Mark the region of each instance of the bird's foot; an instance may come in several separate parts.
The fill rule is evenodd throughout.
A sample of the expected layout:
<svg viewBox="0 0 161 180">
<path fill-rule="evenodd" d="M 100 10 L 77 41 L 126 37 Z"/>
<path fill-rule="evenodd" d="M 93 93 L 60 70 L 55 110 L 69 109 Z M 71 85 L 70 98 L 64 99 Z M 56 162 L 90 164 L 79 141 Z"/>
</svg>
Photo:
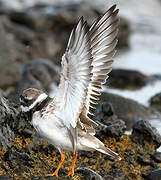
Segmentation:
<svg viewBox="0 0 161 180">
<path fill-rule="evenodd" d="M 67 175 L 68 176 L 73 176 L 74 174 L 74 169 L 71 169 Z"/>
<path fill-rule="evenodd" d="M 60 170 L 54 170 L 56 171 L 52 174 L 48 174 L 47 176 L 56 176 L 57 179 L 58 177 L 58 171 Z"/>
</svg>

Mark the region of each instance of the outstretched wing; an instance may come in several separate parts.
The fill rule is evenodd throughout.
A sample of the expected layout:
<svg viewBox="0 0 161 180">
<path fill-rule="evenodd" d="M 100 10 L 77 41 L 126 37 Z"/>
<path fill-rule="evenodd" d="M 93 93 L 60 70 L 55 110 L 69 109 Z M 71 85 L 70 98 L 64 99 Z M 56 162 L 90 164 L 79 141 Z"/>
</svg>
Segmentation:
<svg viewBox="0 0 161 180">
<path fill-rule="evenodd" d="M 78 23 L 76 27 L 72 30 L 67 47 L 66 51 L 62 58 L 62 63 L 61 61 L 62 67 L 61 78 L 59 87 L 58 92 L 56 95 L 55 100 L 60 113 L 59 118 L 63 120 L 63 122 L 66 126 L 69 129 L 74 128 L 76 127 L 79 116 L 82 110 L 86 95 L 87 91 L 87 89 L 90 80 L 91 66 L 92 61 L 90 60 L 91 58 L 90 47 L 89 40 L 87 34 L 87 23 L 83 21 L 83 18 L 81 18 Z"/>
<path fill-rule="evenodd" d="M 90 43 L 91 45 L 92 65 L 92 76 L 89 84 L 85 103 L 81 116 L 85 116 L 88 118 L 82 118 L 82 123 L 89 125 L 93 125 L 91 120 L 86 116 L 89 115 L 93 115 L 93 109 L 95 109 L 95 104 L 97 104 L 99 99 L 99 97 L 101 94 L 100 92 L 102 88 L 102 84 L 104 84 L 105 83 L 107 78 L 108 78 L 108 74 L 111 70 L 111 65 L 113 61 L 112 58 L 116 52 L 115 48 L 118 40 L 117 41 L 118 27 L 118 23 L 119 21 L 117 17 L 118 12 L 118 8 L 115 11 L 116 5 L 114 5 L 97 21 L 93 24 L 89 31 L 89 37 L 91 41 Z"/>
<path fill-rule="evenodd" d="M 76 27 L 72 30 L 67 47 L 66 51 L 62 58 L 62 67 L 61 78 L 59 88 L 55 98 L 54 97 L 55 106 L 60 110 L 54 115 L 58 116 L 67 128 L 71 137 L 74 152 L 76 148 L 77 136 L 77 125 L 82 128 L 86 128 L 89 132 L 94 133 L 90 125 L 97 125 L 91 119 L 86 116 L 91 113 L 91 108 L 94 108 L 94 104 L 97 103 L 101 88 L 103 83 L 105 83 L 107 76 L 111 69 L 110 65 L 114 62 L 111 59 L 115 53 L 115 47 L 117 43 L 117 39 L 116 38 L 118 30 L 117 31 L 118 23 L 117 17 L 118 10 L 114 10 L 116 6 L 112 6 L 97 22 L 95 22 L 92 26 L 88 32 L 87 27 L 87 23 L 83 21 L 83 18 L 80 19 Z"/>
</svg>

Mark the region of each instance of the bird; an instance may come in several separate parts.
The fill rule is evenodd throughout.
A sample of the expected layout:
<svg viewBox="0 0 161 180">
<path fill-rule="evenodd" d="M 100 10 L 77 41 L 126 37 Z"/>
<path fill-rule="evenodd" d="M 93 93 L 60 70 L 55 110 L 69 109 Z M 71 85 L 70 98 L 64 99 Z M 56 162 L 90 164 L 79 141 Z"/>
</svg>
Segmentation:
<svg viewBox="0 0 161 180">
<path fill-rule="evenodd" d="M 75 163 L 78 155 L 78 151 L 95 151 L 95 150 L 120 160 L 121 158 L 118 154 L 107 147 L 97 138 L 95 136 L 95 127 L 99 125 L 92 120 L 93 113 L 99 100 L 99 96 L 101 95 L 102 86 L 106 81 L 111 70 L 111 65 L 113 62 L 113 56 L 115 55 L 116 51 L 119 21 L 118 14 L 119 10 L 114 5 L 106 11 L 103 16 L 97 20 L 89 27 L 82 16 L 71 32 L 66 49 L 61 61 L 60 83 L 59 83 L 57 92 L 53 98 L 49 97 L 44 91 L 33 88 L 29 88 L 23 91 L 20 97 L 20 107 L 22 112 L 28 114 L 31 119 L 31 123 L 38 133 L 58 149 L 61 155 L 61 159 L 59 164 L 52 176 L 58 177 L 59 170 L 65 159 L 64 151 L 69 151 L 73 152 L 74 156 L 72 167 L 67 176 L 74 176 L 74 171 Z"/>
</svg>

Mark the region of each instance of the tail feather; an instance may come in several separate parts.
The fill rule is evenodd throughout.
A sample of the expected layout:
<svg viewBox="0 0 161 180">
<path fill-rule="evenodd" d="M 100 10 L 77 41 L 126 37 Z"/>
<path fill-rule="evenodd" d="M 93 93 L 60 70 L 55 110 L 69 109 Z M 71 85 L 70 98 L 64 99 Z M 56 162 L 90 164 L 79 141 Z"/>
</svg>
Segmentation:
<svg viewBox="0 0 161 180">
<path fill-rule="evenodd" d="M 92 150 L 96 150 L 100 152 L 108 155 L 112 157 L 112 158 L 116 158 L 120 160 L 121 160 L 121 157 L 116 153 L 110 149 L 104 146 L 104 145 L 99 139 L 94 136 L 83 131 L 82 129 L 78 128 L 78 140 L 80 147 L 79 145 L 78 149 L 83 150 L 91 151 Z"/>
<path fill-rule="evenodd" d="M 112 157 L 112 158 L 116 158 L 120 160 L 121 160 L 121 157 L 116 153 L 110 149 L 106 147 L 103 145 L 102 145 L 97 149 L 96 150 L 100 152 L 108 155 Z"/>
</svg>

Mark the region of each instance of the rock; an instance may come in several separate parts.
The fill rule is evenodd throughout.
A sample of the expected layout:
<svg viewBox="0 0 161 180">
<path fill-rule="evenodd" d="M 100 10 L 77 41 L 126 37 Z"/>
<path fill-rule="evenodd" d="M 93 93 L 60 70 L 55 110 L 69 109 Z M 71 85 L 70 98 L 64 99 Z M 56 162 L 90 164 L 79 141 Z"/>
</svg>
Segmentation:
<svg viewBox="0 0 161 180">
<path fill-rule="evenodd" d="M 3 97 L 1 95 L 0 98 L 0 147 L 11 147 L 12 143 L 12 141 L 15 137 L 15 135 L 12 129 L 14 126 L 14 122 L 16 125 L 16 121 L 15 123 L 18 113 L 17 111 L 13 106 L 13 104 L 9 103 L 9 101 Z"/>
<path fill-rule="evenodd" d="M 147 176 L 147 179 L 149 180 L 160 180 L 161 178 L 161 168 L 159 168 L 154 170 Z"/>
<path fill-rule="evenodd" d="M 15 85 L 19 80 L 20 79 L 20 75 L 17 64 L 14 60 L 14 53 L 15 49 L 14 47 L 12 35 L 6 32 L 4 25 L 7 20 L 7 18 L 5 17 L 0 17 L 0 76 L 1 78 L 0 83 L 0 87 L 2 88 L 6 88 L 9 86 Z"/>
<path fill-rule="evenodd" d="M 37 31 L 42 31 L 46 30 L 57 29 L 57 27 L 64 25 L 66 22 L 66 26 L 68 24 L 72 24 L 78 21 L 78 19 L 83 15 L 87 21 L 88 19 L 90 24 L 92 24 L 93 20 L 97 17 L 98 17 L 99 11 L 87 3 L 82 2 L 84 3 L 77 2 L 79 3 L 66 3 L 59 5 L 48 5 L 46 4 L 36 5 L 32 7 L 24 9 L 23 11 L 14 11 L 10 12 L 9 16 L 12 21 L 18 23 L 18 24 L 22 24 L 33 29 Z"/>
<path fill-rule="evenodd" d="M 111 122 L 111 125 L 107 125 L 99 124 L 98 130 L 97 128 L 96 131 L 96 136 L 100 137 L 98 136 L 103 135 L 118 138 L 116 137 L 121 137 L 122 135 L 123 134 L 124 134 L 126 128 L 125 123 L 121 120 L 116 120 L 118 121 Z"/>
<path fill-rule="evenodd" d="M 104 102 L 100 104 L 96 110 L 94 115 L 93 120 L 97 122 L 99 125 L 100 126 L 96 127 L 96 136 L 100 136 L 103 135 L 113 137 L 119 137 L 124 133 L 126 129 L 125 122 L 117 118 L 117 117 L 114 112 L 113 108 L 111 104 L 107 102 Z"/>
<path fill-rule="evenodd" d="M 94 113 L 93 121 L 94 120 L 100 122 L 102 122 L 104 124 L 108 123 L 110 121 L 116 121 L 114 120 L 118 119 L 116 115 L 115 114 L 112 104 L 107 102 L 102 102 L 102 104 L 101 102 Z"/>
<path fill-rule="evenodd" d="M 156 162 L 161 163 L 161 152 L 154 152 L 151 154 L 151 158 Z"/>
<path fill-rule="evenodd" d="M 11 21 L 10 26 L 10 31 L 14 34 L 18 53 L 19 51 L 24 53 L 19 53 L 19 57 L 17 57 L 19 61 L 23 61 L 29 59 L 45 58 L 52 59 L 55 63 L 60 64 L 61 57 L 65 50 L 67 43 L 68 39 L 72 29 L 82 15 L 87 19 L 90 25 L 100 14 L 97 10 L 86 3 L 69 3 L 61 5 L 54 6 L 48 5 L 38 5 L 33 7 L 27 8 L 22 11 L 12 11 L 9 13 L 7 13 Z"/>
<path fill-rule="evenodd" d="M 76 174 L 79 173 L 82 175 L 83 175 L 83 179 L 86 180 L 103 180 L 103 178 L 98 174 L 92 170 L 88 168 L 83 167 L 78 169 L 75 171 Z"/>
<path fill-rule="evenodd" d="M 125 180 L 126 179 L 124 174 L 123 171 L 118 171 L 116 170 L 112 172 L 102 172 L 101 174 L 104 180 Z"/>
<path fill-rule="evenodd" d="M 8 96 L 14 103 L 18 103 L 19 101 L 19 97 L 23 90 L 27 89 L 28 88 L 35 88 L 48 92 L 50 91 L 51 84 L 55 82 L 55 84 L 58 84 L 59 80 L 59 74 L 57 68 L 48 60 L 34 60 L 36 61 L 32 61 L 25 64 L 22 70 L 22 78 L 18 84 L 13 92 Z"/>
<path fill-rule="evenodd" d="M 8 10 L 1 9 L 0 12 L 2 14 L 4 14 L 9 17 L 10 22 L 8 22 L 7 27 L 8 31 L 14 36 L 14 40 L 16 59 L 19 62 L 25 62 L 29 59 L 46 58 L 50 59 L 56 63 L 56 64 L 60 64 L 61 57 L 64 52 L 72 29 L 82 15 L 84 16 L 90 26 L 96 19 L 102 15 L 101 11 L 96 8 L 88 3 L 83 2 L 73 3 L 64 3 L 60 5 L 47 5 L 43 4 L 34 6 L 29 8 L 24 8 L 18 11 L 12 9 L 12 10 L 6 9 Z M 121 18 L 119 35 L 118 36 L 119 40 L 118 47 L 123 47 L 128 46 L 128 38 L 130 33 L 128 21 L 122 18 Z"/>
<path fill-rule="evenodd" d="M 105 101 L 111 104 L 116 116 L 120 119 L 124 121 L 127 127 L 127 129 L 131 129 L 134 123 L 140 119 L 152 119 L 156 118 L 161 119 L 161 115 L 157 112 L 151 108 L 145 106 L 140 104 L 137 102 L 131 99 L 127 98 L 125 98 L 121 96 L 115 94 L 109 93 L 102 93 L 101 97 L 101 101 Z"/>
<path fill-rule="evenodd" d="M 10 176 L 8 175 L 0 175 L 0 180 L 11 180 Z"/>
<path fill-rule="evenodd" d="M 126 19 L 122 17 L 120 17 L 119 31 L 118 36 L 118 43 L 117 47 L 120 48 L 128 48 L 129 46 L 129 38 L 131 34 L 131 31 L 130 24 L 127 19 Z"/>
<path fill-rule="evenodd" d="M 150 106 L 161 112 L 161 93 L 157 93 L 157 94 L 152 97 L 151 97 L 149 101 L 150 101 Z"/>
<path fill-rule="evenodd" d="M 148 77 L 141 73 L 137 71 L 132 70 L 120 69 L 113 69 L 110 73 L 109 86 L 111 87 L 123 89 L 137 89 L 141 88 L 146 85 L 149 79 Z"/>
<path fill-rule="evenodd" d="M 144 156 L 138 155 L 138 159 L 137 159 L 140 164 L 143 165 L 151 165 L 151 161 Z"/>
<path fill-rule="evenodd" d="M 144 120 L 141 120 L 139 121 L 134 124 L 132 133 L 131 138 L 134 142 L 141 143 L 139 144 L 144 145 L 146 141 L 147 142 L 152 146 L 155 146 L 153 147 L 158 148 L 161 144 L 161 136 L 157 130 L 156 128 L 152 127 L 152 126 L 148 121 Z"/>
<path fill-rule="evenodd" d="M 161 74 L 153 74 L 152 77 L 154 80 L 159 80 L 160 82 L 161 78 Z"/>
<path fill-rule="evenodd" d="M 19 166 L 21 170 L 24 170 L 25 168 L 25 166 L 29 168 L 29 167 L 32 168 L 34 167 L 33 161 L 27 154 L 18 152 L 19 151 L 14 151 L 10 149 L 4 154 L 3 160 L 8 163 L 9 167 L 12 169 L 17 166 Z"/>
<path fill-rule="evenodd" d="M 13 145 L 13 140 L 16 136 L 17 134 L 22 135 L 25 137 L 27 131 L 29 131 L 33 134 L 30 135 L 33 135 L 34 133 L 33 128 L 30 126 L 28 117 L 24 116 L 24 114 L 19 113 L 17 109 L 17 107 L 14 103 L 10 103 L 7 99 L 2 96 L 0 96 L 0 147 L 9 148 Z M 28 137 L 28 134 L 27 135 Z"/>
</svg>

